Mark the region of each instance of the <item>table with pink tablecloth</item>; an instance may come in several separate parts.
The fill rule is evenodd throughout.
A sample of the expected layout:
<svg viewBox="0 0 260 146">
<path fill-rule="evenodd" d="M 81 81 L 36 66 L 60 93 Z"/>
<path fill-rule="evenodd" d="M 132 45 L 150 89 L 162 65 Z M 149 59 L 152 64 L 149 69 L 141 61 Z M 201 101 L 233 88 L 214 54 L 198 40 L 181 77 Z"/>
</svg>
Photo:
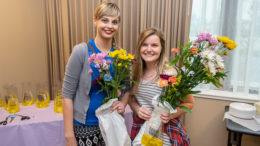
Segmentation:
<svg viewBox="0 0 260 146">
<path fill-rule="evenodd" d="M 21 120 L 22 117 L 16 116 L 14 120 L 10 123 L 10 117 L 7 124 L 8 125 L 0 125 L 0 146 L 65 146 L 64 130 L 64 126 L 62 114 L 56 113 L 54 111 L 54 105 L 52 100 L 47 108 L 35 108 L 35 104 L 31 106 L 20 106 L 20 112 L 16 113 L 25 116 L 30 116 L 30 120 Z M 131 128 L 133 122 L 131 109 L 127 105 L 124 115 L 126 125 L 129 135 Z M 4 107 L 0 107 L 0 121 L 3 121 L 10 114 L 2 108 Z"/>
<path fill-rule="evenodd" d="M 35 108 L 35 104 L 31 106 L 20 106 L 20 112 L 16 113 L 18 114 L 31 117 L 29 120 L 21 120 L 22 117 L 16 116 L 14 120 L 10 123 L 10 117 L 7 124 L 8 125 L 0 125 L 0 145 L 3 146 L 64 146 L 65 144 L 64 131 L 64 127 L 62 114 L 54 113 L 54 105 L 52 101 L 47 108 Z M 1 106 L 0 111 L 0 121 L 4 121 L 9 114 L 6 110 Z"/>
</svg>

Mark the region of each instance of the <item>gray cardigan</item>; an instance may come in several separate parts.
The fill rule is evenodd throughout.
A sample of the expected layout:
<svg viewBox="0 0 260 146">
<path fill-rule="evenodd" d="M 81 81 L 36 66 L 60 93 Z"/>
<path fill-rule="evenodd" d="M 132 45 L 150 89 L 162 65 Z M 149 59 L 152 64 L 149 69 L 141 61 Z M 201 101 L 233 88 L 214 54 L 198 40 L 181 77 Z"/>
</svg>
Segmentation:
<svg viewBox="0 0 260 146">
<path fill-rule="evenodd" d="M 88 47 L 86 43 L 80 43 L 74 47 L 66 67 L 62 90 L 62 94 L 64 98 L 71 98 L 73 101 L 73 109 L 74 119 L 80 122 L 85 124 L 86 118 L 86 113 L 89 107 L 90 100 L 89 93 L 89 92 L 91 88 L 91 74 L 87 73 L 90 68 L 90 64 L 88 61 L 89 56 L 88 51 Z"/>
</svg>

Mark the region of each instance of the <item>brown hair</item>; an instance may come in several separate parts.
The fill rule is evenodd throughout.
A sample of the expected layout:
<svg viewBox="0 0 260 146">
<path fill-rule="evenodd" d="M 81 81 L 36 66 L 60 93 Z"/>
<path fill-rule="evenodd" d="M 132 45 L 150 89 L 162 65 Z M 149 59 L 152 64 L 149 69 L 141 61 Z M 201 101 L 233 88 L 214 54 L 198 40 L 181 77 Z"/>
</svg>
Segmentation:
<svg viewBox="0 0 260 146">
<path fill-rule="evenodd" d="M 161 45 L 161 52 L 159 58 L 159 60 L 157 66 L 158 66 L 157 70 L 157 74 L 155 78 L 156 79 L 158 79 L 160 74 L 162 74 L 163 70 L 164 67 L 168 60 L 168 58 L 166 54 L 165 44 L 165 40 L 164 35 L 159 29 L 153 28 L 147 28 L 141 33 L 138 39 L 138 41 L 136 51 L 137 60 L 134 66 L 133 71 L 133 80 L 137 82 L 133 86 L 132 84 L 133 88 L 132 92 L 134 93 L 137 91 L 139 83 L 140 82 L 144 72 L 145 67 L 145 63 L 140 54 L 140 50 L 145 40 L 149 37 L 153 35 L 155 35 L 159 37 Z"/>
</svg>

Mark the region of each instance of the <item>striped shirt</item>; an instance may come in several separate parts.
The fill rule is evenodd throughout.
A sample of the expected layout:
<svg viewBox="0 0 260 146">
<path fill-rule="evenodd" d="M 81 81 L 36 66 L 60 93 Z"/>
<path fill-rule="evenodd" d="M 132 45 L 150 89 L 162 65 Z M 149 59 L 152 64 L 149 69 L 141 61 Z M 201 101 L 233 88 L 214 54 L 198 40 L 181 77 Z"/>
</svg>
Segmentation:
<svg viewBox="0 0 260 146">
<path fill-rule="evenodd" d="M 151 111 L 153 111 L 154 107 L 152 104 L 152 100 L 156 95 L 160 95 L 162 90 L 162 88 L 158 86 L 158 82 L 157 82 L 142 80 L 139 85 L 138 88 L 138 90 L 135 95 L 137 100 L 139 104 L 139 105 L 144 106 L 150 110 Z M 165 146 L 169 146 L 171 145 L 169 136 L 166 133 L 162 132 L 161 138 L 163 141 L 163 145 Z"/>
</svg>

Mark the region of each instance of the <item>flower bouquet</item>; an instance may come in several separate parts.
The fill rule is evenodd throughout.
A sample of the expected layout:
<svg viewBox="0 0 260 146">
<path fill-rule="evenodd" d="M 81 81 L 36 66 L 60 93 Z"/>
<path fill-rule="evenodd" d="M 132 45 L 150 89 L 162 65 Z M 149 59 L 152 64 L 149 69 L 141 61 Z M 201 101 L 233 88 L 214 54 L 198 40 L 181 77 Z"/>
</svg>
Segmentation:
<svg viewBox="0 0 260 146">
<path fill-rule="evenodd" d="M 161 79 L 160 78 L 159 84 L 163 89 L 162 93 L 159 99 L 161 103 L 169 103 L 174 110 L 178 107 L 187 112 L 190 112 L 190 110 L 183 106 L 179 106 L 180 103 L 183 102 L 188 94 L 195 94 L 201 91 L 192 91 L 195 87 L 202 83 L 208 84 L 211 83 L 218 88 L 222 87 L 220 80 L 227 76 L 227 72 L 224 71 L 225 66 L 224 64 L 223 55 L 228 56 L 229 54 L 228 52 L 236 48 L 236 43 L 232 40 L 225 36 L 221 37 L 217 36 L 217 38 L 209 33 L 203 32 L 198 34 L 197 38 L 194 42 L 189 42 L 186 46 L 178 48 L 173 48 L 172 51 L 174 53 L 178 53 L 178 50 L 182 52 L 176 56 L 174 60 L 172 60 L 168 66 L 175 68 L 177 72 L 177 75 L 171 75 L 167 74 L 167 68 L 165 69 L 166 74 L 160 75 Z"/>
<path fill-rule="evenodd" d="M 103 91 L 106 93 L 106 97 L 103 102 L 104 104 L 96 110 L 96 115 L 99 120 L 99 124 L 103 138 L 104 138 L 106 145 L 110 146 L 119 145 L 125 146 L 126 145 L 131 145 L 131 141 L 128 135 L 124 120 L 122 116 L 118 114 L 117 110 L 111 113 L 110 108 L 115 100 L 116 102 L 120 95 L 122 90 L 126 89 L 126 82 L 130 82 L 130 69 L 132 62 L 134 58 L 131 54 L 126 52 L 126 50 L 120 49 L 121 50 L 116 50 L 108 54 L 100 53 L 96 54 L 92 54 L 89 59 L 89 63 L 95 63 L 95 67 L 99 69 L 100 76 L 94 80 L 94 84 L 98 84 L 101 86 L 101 90 L 99 92 Z M 109 69 L 112 64 L 113 74 Z M 104 57 L 110 57 L 111 59 L 104 60 Z M 91 70 L 89 70 L 89 73 L 94 72 Z"/>
<path fill-rule="evenodd" d="M 134 57 L 132 54 L 128 53 L 123 49 L 119 49 L 121 50 L 116 50 L 108 54 L 102 53 L 92 54 L 89 59 L 89 62 L 92 63 L 94 62 L 96 68 L 99 68 L 99 72 L 100 76 L 96 78 L 94 82 L 99 84 L 103 88 L 98 92 L 104 91 L 106 91 L 105 92 L 107 96 L 103 102 L 103 103 L 107 103 L 110 99 L 114 99 L 119 97 L 117 96 L 120 95 L 121 90 L 122 90 L 126 89 L 126 85 L 122 83 L 124 83 L 128 81 L 130 81 L 130 68 L 132 64 Z M 115 74 L 111 73 L 109 69 L 112 62 L 113 59 L 113 65 L 112 63 L 114 73 Z M 107 57 L 111 57 L 111 59 L 105 60 L 104 58 Z M 90 68 L 89 73 L 93 72 Z"/>
<path fill-rule="evenodd" d="M 173 48 L 171 52 L 176 53 L 181 52 L 170 63 L 165 65 L 164 68 L 163 74 L 160 75 L 160 79 L 158 84 L 162 89 L 161 95 L 155 96 L 153 103 L 155 107 L 154 108 L 151 119 L 147 122 L 146 127 L 143 131 L 141 142 L 142 144 L 149 143 L 153 143 L 160 146 L 162 142 L 158 140 L 161 137 L 158 137 L 158 132 L 160 132 L 160 129 L 156 129 L 153 127 L 162 127 L 162 122 L 156 122 L 154 119 L 160 120 L 160 112 L 162 108 L 167 112 L 172 113 L 177 112 L 177 107 L 178 107 L 187 112 L 192 112 L 187 107 L 179 105 L 185 101 L 187 95 L 199 93 L 201 91 L 192 91 L 195 87 L 202 83 L 208 84 L 211 83 L 217 87 L 222 87 L 220 80 L 227 76 L 227 74 L 224 70 L 224 61 L 222 57 L 224 55 L 228 56 L 230 50 L 234 50 L 236 47 L 236 43 L 225 36 L 221 37 L 215 37 L 209 33 L 203 32 L 204 33 L 199 33 L 196 40 L 187 44 L 183 47 L 179 45 L 179 48 Z M 157 132 L 157 137 L 154 133 L 155 130 Z M 153 124 L 157 123 L 156 126 Z"/>
</svg>

